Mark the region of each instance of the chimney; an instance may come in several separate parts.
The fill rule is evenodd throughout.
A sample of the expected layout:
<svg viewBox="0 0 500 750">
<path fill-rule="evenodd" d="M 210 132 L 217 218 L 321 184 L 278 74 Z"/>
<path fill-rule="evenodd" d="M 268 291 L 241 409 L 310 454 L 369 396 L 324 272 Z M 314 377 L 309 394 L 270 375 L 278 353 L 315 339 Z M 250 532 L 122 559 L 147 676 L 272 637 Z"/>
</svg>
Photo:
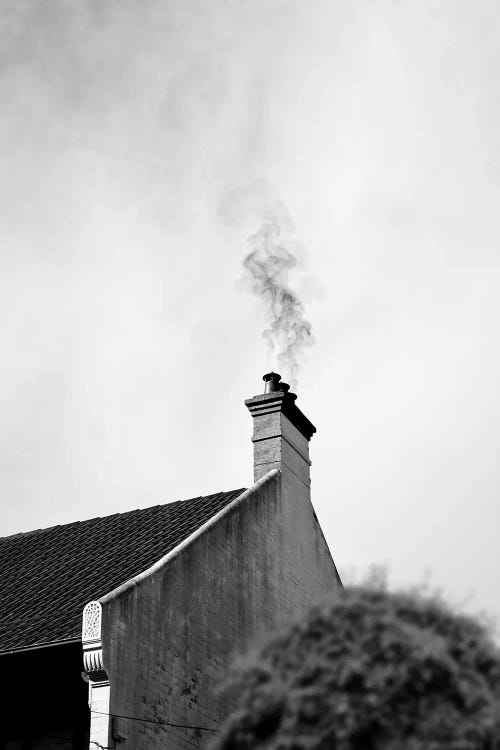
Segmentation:
<svg viewBox="0 0 500 750">
<path fill-rule="evenodd" d="M 289 391 L 289 385 L 281 381 L 279 373 L 270 372 L 263 376 L 265 384 L 263 393 L 245 401 L 253 419 L 254 469 L 254 481 L 256 481 L 273 468 L 289 471 L 309 489 L 310 481 L 309 442 L 316 429 L 295 404 L 297 396 Z"/>
</svg>

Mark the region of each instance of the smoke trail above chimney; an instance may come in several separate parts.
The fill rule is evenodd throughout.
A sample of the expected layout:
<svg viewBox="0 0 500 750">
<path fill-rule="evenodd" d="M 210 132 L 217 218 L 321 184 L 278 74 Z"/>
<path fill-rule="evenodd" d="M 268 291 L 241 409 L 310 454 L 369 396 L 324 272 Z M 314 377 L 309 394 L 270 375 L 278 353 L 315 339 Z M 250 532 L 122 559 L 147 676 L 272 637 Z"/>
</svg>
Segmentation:
<svg viewBox="0 0 500 750">
<path fill-rule="evenodd" d="M 218 213 L 224 223 L 234 226 L 240 226 L 250 218 L 261 222 L 257 232 L 248 237 L 250 251 L 243 260 L 244 271 L 241 281 L 242 286 L 263 300 L 267 323 L 263 335 L 268 344 L 273 363 L 284 375 L 294 390 L 297 386 L 299 368 L 304 349 L 314 343 L 310 322 L 305 318 L 305 307 L 298 294 L 290 285 L 290 273 L 297 269 L 300 245 L 294 236 L 295 229 L 289 213 L 276 188 L 266 181 L 259 180 L 246 187 L 238 188 L 227 193 L 220 202 Z"/>
</svg>

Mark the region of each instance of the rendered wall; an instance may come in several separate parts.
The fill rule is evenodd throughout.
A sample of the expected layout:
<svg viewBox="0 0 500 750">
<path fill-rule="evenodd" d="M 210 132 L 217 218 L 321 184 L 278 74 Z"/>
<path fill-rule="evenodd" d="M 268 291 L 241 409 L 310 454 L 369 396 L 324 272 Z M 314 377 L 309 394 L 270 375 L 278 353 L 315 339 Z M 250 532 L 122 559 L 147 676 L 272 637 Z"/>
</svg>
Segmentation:
<svg viewBox="0 0 500 750">
<path fill-rule="evenodd" d="M 288 471 L 284 476 L 275 470 L 254 486 L 228 515 L 223 517 L 172 560 L 137 585 L 103 601 L 103 657 L 111 685 L 110 713 L 194 726 L 215 727 L 228 708 L 215 698 L 213 691 L 233 653 L 246 650 L 258 637 L 282 624 L 339 585 L 336 570 L 309 501 L 307 488 Z M 127 739 L 119 742 L 118 747 L 146 750 L 165 748 L 172 750 L 203 747 L 212 734 L 195 729 L 175 728 L 155 723 L 117 719 L 114 730 Z"/>
</svg>

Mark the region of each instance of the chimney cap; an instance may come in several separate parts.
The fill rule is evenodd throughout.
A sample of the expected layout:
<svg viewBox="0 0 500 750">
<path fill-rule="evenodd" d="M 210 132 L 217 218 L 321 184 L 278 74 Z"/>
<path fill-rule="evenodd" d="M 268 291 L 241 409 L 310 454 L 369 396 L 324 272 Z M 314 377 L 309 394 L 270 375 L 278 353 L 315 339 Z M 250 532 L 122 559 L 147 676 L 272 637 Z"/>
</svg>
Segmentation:
<svg viewBox="0 0 500 750">
<path fill-rule="evenodd" d="M 267 393 L 276 392 L 280 391 L 280 381 L 281 377 L 278 373 L 270 372 L 264 375 L 263 379 L 265 382 L 265 387 L 264 392 Z"/>
<path fill-rule="evenodd" d="M 296 405 L 297 394 L 290 392 L 289 384 L 280 382 L 280 375 L 273 372 L 264 374 L 263 379 L 265 383 L 265 392 L 252 398 L 245 400 L 245 404 L 254 418 L 275 412 L 282 412 L 302 434 L 309 441 L 316 431 L 315 427 Z"/>
</svg>

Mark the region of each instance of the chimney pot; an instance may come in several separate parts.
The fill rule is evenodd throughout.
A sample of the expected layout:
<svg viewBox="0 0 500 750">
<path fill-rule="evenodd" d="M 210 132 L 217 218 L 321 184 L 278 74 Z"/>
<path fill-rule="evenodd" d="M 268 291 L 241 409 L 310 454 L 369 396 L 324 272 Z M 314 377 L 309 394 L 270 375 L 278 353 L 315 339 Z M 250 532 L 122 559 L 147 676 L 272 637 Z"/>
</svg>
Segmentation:
<svg viewBox="0 0 500 750">
<path fill-rule="evenodd" d="M 264 393 L 268 393 L 277 392 L 281 390 L 280 381 L 281 377 L 278 373 L 271 372 L 264 375 L 263 379 L 265 383 Z"/>
</svg>

